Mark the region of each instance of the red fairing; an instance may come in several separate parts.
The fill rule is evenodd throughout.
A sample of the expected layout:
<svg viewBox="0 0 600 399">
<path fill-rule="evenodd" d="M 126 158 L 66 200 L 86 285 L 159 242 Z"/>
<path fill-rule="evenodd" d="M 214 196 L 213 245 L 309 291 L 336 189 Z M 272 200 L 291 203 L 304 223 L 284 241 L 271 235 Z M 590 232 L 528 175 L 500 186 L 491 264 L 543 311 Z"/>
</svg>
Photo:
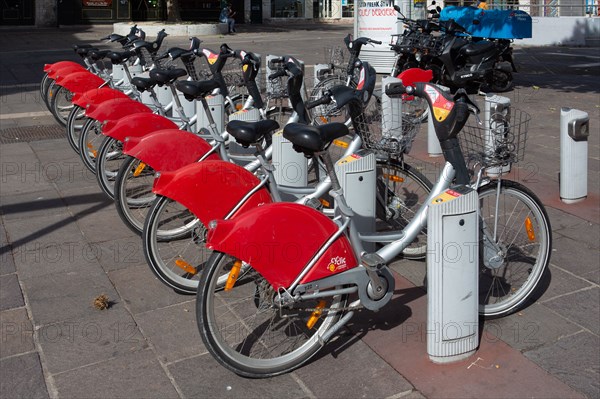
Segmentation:
<svg viewBox="0 0 600 399">
<path fill-rule="evenodd" d="M 257 271 L 276 289 L 289 287 L 310 260 L 338 229 L 337 225 L 323 214 L 309 207 L 291 203 L 271 203 L 248 211 L 230 220 L 218 220 L 215 228 L 209 229 L 207 240 L 207 248 L 223 252 L 250 264 Z M 339 237 L 314 266 L 319 270 L 312 271 L 310 281 L 335 274 L 356 266 L 357 262 L 346 237 Z M 340 264 L 345 261 L 345 266 L 337 269 L 328 267 L 333 259 Z M 307 276 L 303 281 L 309 281 Z"/>
<path fill-rule="evenodd" d="M 186 165 L 197 162 L 204 155 L 213 148 L 211 145 L 203 139 L 191 133 L 175 129 L 167 129 L 154 132 L 142 137 L 129 137 L 125 140 L 123 148 L 124 153 L 140 160 L 150 166 L 157 171 L 174 171 Z M 213 152 L 206 160 L 219 160 L 220 156 Z"/>
<path fill-rule="evenodd" d="M 48 73 L 52 70 L 58 69 L 62 67 L 71 65 L 74 66 L 78 66 L 82 68 L 84 67 L 75 62 L 71 61 L 61 61 L 51 64 L 45 64 L 43 68 L 44 73 Z"/>
<path fill-rule="evenodd" d="M 69 74 L 65 76 L 59 76 L 56 80 L 56 84 L 66 88 L 68 90 L 73 93 L 83 92 L 99 87 L 106 82 L 101 78 L 94 74 L 88 71 L 82 71 Z"/>
<path fill-rule="evenodd" d="M 405 87 L 408 86 L 414 86 L 416 82 L 430 82 L 433 78 L 433 70 L 425 70 L 418 68 L 410 68 L 400 73 L 397 78 L 401 79 L 402 83 Z M 415 97 L 404 94 L 401 98 L 405 101 L 412 101 Z"/>
<path fill-rule="evenodd" d="M 160 172 L 160 176 L 155 180 L 153 192 L 167 197 L 174 200 L 187 208 L 206 226 L 212 220 L 225 218 L 243 198 L 249 192 L 260 183 L 258 178 L 242 167 L 231 162 L 207 160 L 202 162 L 193 163 L 171 172 Z M 269 191 L 263 186 L 247 200 L 233 216 L 239 215 L 248 210 L 253 209 L 261 205 L 272 202 Z"/>
<path fill-rule="evenodd" d="M 96 88 L 80 93 L 75 93 L 72 100 L 72 104 L 80 107 L 85 109 L 90 105 L 92 106 L 97 105 L 107 100 L 115 99 L 120 98 L 128 98 L 128 96 L 121 91 L 106 87 L 102 88 Z"/>
<path fill-rule="evenodd" d="M 88 107 L 85 113 L 86 117 L 99 121 L 103 123 L 109 120 L 117 120 L 128 115 L 136 113 L 152 113 L 151 109 L 145 105 L 129 98 L 118 98 L 120 99 L 108 100 L 93 107 Z"/>
<path fill-rule="evenodd" d="M 55 79 L 60 76 L 66 76 L 71 73 L 88 71 L 87 69 L 80 65 L 75 63 L 69 64 L 50 68 L 47 73 L 49 78 Z"/>
<path fill-rule="evenodd" d="M 126 137 L 141 137 L 159 130 L 170 129 L 177 129 L 178 127 L 175 123 L 164 117 L 156 114 L 149 114 L 145 113 L 138 113 L 126 116 L 117 120 L 108 121 L 102 130 L 102 134 L 122 142 L 124 141 Z"/>
</svg>

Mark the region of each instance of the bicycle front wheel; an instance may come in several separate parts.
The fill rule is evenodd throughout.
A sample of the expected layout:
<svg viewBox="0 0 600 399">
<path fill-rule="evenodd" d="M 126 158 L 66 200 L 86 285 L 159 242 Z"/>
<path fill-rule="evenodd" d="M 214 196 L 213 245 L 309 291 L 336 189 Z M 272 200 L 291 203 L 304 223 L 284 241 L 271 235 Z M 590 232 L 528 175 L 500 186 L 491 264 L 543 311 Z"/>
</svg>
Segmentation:
<svg viewBox="0 0 600 399">
<path fill-rule="evenodd" d="M 80 151 L 79 153 L 84 164 L 90 171 L 95 172 L 96 170 L 96 162 L 101 143 L 102 143 L 105 137 L 102 133 L 102 127 L 101 122 L 94 119 L 87 119 L 81 130 L 79 138 L 79 147 Z"/>
<path fill-rule="evenodd" d="M 343 117 L 345 118 L 342 111 L 336 109 L 335 104 L 330 104 L 326 105 L 320 105 L 307 110 L 313 125 L 322 125 L 334 121 L 346 122 L 344 120 L 337 120 Z M 319 99 L 323 96 L 325 92 L 336 86 L 345 85 L 346 81 L 343 77 L 336 75 L 326 78 L 317 84 L 311 92 L 310 95 L 309 101 L 314 101 Z"/>
<path fill-rule="evenodd" d="M 85 111 L 82 107 L 74 106 L 72 110 L 71 110 L 67 119 L 66 127 L 67 133 L 67 139 L 70 145 L 74 151 L 78 154 L 80 153 L 79 144 L 79 140 L 82 128 L 88 119 L 85 115 Z"/>
<path fill-rule="evenodd" d="M 128 156 L 122 163 L 116 178 L 114 190 L 115 198 L 115 204 L 119 215 L 128 228 L 141 235 L 147 214 L 156 197 L 152 190 L 155 172 L 153 168 L 134 157 Z"/>
<path fill-rule="evenodd" d="M 415 214 L 427 198 L 432 188 L 432 183 L 422 174 L 418 170 L 403 162 L 391 160 L 377 163 L 376 210 L 378 232 L 387 231 L 402 231 L 413 220 Z M 412 242 L 403 251 L 403 256 L 408 259 L 424 259 L 427 251 L 427 240 L 426 229 L 422 229 Z"/>
<path fill-rule="evenodd" d="M 338 295 L 324 297 L 311 301 L 300 301 L 281 307 L 276 304 L 277 291 L 257 272 L 251 268 L 240 275 L 230 289 L 223 289 L 223 280 L 228 278 L 232 267 L 241 265 L 238 261 L 222 253 L 214 252 L 201 274 L 197 297 L 197 320 L 200 333 L 206 348 L 223 366 L 240 375 L 247 377 L 259 378 L 275 376 L 292 370 L 307 362 L 322 346 L 319 338 L 335 324 L 346 304 L 346 296 Z"/>
<path fill-rule="evenodd" d="M 50 103 L 50 110 L 53 115 L 58 123 L 63 126 L 66 126 L 68 116 L 73 108 L 72 100 L 73 94 L 68 90 L 62 86 L 54 85 L 51 91 Z"/>
<path fill-rule="evenodd" d="M 550 260 L 551 246 L 551 229 L 549 220 L 543 204 L 530 190 L 517 182 L 502 180 L 499 186 L 497 181 L 493 181 L 479 189 L 479 198 L 482 223 L 481 241 L 483 259 L 480 259 L 479 288 L 479 310 L 482 315 L 493 317 L 505 316 L 517 310 L 532 296 Z"/>
</svg>

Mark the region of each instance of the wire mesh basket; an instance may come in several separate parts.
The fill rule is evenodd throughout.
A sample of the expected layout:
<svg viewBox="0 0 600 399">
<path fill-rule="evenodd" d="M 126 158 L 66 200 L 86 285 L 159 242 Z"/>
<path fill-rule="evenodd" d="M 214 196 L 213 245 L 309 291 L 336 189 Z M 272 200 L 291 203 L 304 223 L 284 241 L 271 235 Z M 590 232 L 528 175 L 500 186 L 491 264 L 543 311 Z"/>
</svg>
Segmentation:
<svg viewBox="0 0 600 399">
<path fill-rule="evenodd" d="M 416 135 L 419 131 L 423 120 L 423 115 L 422 110 L 418 108 L 409 101 L 403 101 L 399 99 L 395 101 L 386 102 L 385 109 L 382 109 L 382 103 L 380 99 L 373 97 L 364 111 L 358 123 L 355 127 L 362 138 L 364 147 L 377 151 L 385 152 L 391 155 L 397 156 L 405 153 L 409 153 Z"/>
<path fill-rule="evenodd" d="M 461 148 L 467 165 L 471 167 L 476 166 L 487 168 L 507 165 L 521 161 L 524 157 L 528 129 L 531 118 L 529 114 L 517 109 L 511 108 L 506 112 L 498 112 L 484 115 L 484 120 L 480 123 L 473 123 L 471 118 L 458 137 Z"/>
<path fill-rule="evenodd" d="M 267 78 L 267 83 L 266 88 L 267 96 L 272 99 L 284 98 L 288 97 L 288 91 L 287 86 L 288 76 L 281 76 L 271 79 Z"/>
</svg>

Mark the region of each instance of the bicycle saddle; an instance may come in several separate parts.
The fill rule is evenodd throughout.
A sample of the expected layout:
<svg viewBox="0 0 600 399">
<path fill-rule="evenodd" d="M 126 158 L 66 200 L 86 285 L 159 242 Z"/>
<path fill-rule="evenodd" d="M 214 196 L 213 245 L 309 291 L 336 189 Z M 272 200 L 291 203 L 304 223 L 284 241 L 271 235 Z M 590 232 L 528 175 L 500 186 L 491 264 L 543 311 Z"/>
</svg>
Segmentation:
<svg viewBox="0 0 600 399">
<path fill-rule="evenodd" d="M 110 52 L 107 56 L 110 60 L 113 65 L 116 65 L 121 64 L 128 60 L 131 56 L 135 54 L 134 52 L 129 51 L 126 51 L 122 52 Z"/>
<path fill-rule="evenodd" d="M 84 58 L 88 56 L 91 52 L 95 51 L 99 51 L 98 50 L 97 48 L 89 47 L 80 47 L 74 50 L 79 55 Z"/>
<path fill-rule="evenodd" d="M 294 150 L 304 153 L 306 157 L 312 157 L 317 152 L 324 151 L 331 142 L 336 139 L 349 134 L 349 128 L 343 123 L 334 122 L 318 126 L 312 126 L 296 123 L 291 123 L 286 125 L 283 130 L 283 137 L 290 141 L 293 145 Z"/>
<path fill-rule="evenodd" d="M 97 61 L 107 57 L 108 54 L 111 53 L 111 50 L 94 50 L 96 51 L 91 51 L 88 53 L 91 59 L 95 61 Z"/>
<path fill-rule="evenodd" d="M 135 77 L 131 79 L 131 83 L 141 92 L 152 89 L 157 83 L 156 81 L 151 78 Z"/>
<path fill-rule="evenodd" d="M 259 142 L 271 132 L 279 128 L 279 122 L 272 120 L 265 120 L 254 122 L 248 122 L 237 120 L 233 120 L 228 123 L 226 128 L 227 132 L 233 136 L 239 144 L 246 148 L 255 143 Z"/>
<path fill-rule="evenodd" d="M 161 69 L 157 69 L 151 70 L 149 74 L 150 78 L 157 82 L 159 86 L 163 86 L 164 84 L 171 83 L 175 82 L 178 78 L 186 75 L 188 73 L 183 69 L 178 68 L 176 69 L 171 69 L 167 70 Z"/>
<path fill-rule="evenodd" d="M 177 81 L 175 84 L 177 89 L 182 92 L 187 100 L 191 101 L 195 99 L 203 97 L 211 93 L 214 89 L 219 88 L 219 83 L 214 80 L 207 80 L 203 81 Z"/>
<path fill-rule="evenodd" d="M 79 49 L 87 49 L 92 48 L 92 45 L 88 44 L 75 44 L 77 45 L 73 45 L 73 48 L 76 53 Z"/>
</svg>

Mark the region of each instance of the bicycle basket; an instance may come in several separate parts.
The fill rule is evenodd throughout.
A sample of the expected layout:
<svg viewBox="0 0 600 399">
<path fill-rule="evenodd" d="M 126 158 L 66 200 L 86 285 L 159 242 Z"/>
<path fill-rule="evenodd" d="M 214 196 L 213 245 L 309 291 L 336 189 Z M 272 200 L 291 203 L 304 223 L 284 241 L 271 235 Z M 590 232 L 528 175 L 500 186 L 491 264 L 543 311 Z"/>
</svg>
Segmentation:
<svg viewBox="0 0 600 399">
<path fill-rule="evenodd" d="M 365 109 L 363 114 L 357 127 L 362 138 L 364 147 L 374 150 L 388 153 L 391 155 L 399 155 L 405 153 L 409 153 L 414 139 L 419 130 L 422 123 L 422 111 L 414 108 L 410 101 L 403 101 L 396 99 L 386 103 L 386 109 L 381 110 L 381 100 L 374 97 Z"/>
<path fill-rule="evenodd" d="M 481 125 L 468 123 L 475 118 L 470 119 L 459 135 L 459 142 L 466 162 L 469 167 L 479 166 L 485 168 L 509 165 L 523 160 L 529 123 L 531 119 L 530 115 L 523 111 L 511 107 L 508 112 L 491 114 L 483 120 Z"/>
<path fill-rule="evenodd" d="M 272 99 L 284 98 L 288 97 L 288 91 L 287 86 L 288 76 L 282 76 L 272 79 L 267 79 L 266 86 L 267 96 Z"/>
</svg>

